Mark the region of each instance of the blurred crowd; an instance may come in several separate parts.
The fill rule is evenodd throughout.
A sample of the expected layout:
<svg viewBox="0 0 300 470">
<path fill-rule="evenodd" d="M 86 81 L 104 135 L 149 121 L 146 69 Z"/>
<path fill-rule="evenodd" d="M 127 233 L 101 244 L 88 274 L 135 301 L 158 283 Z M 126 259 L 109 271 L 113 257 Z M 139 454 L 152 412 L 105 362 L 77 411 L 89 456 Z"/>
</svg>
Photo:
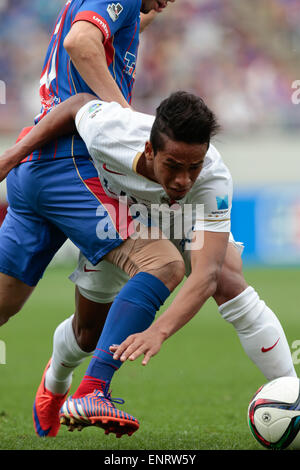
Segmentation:
<svg viewBox="0 0 300 470">
<path fill-rule="evenodd" d="M 292 83 L 300 78 L 300 0 L 177 0 L 175 4 L 170 4 L 142 34 L 133 104 L 138 110 L 152 113 L 157 104 L 173 90 L 184 89 L 201 95 L 217 114 L 224 128 L 233 132 L 250 131 L 269 128 L 297 129 L 300 123 L 300 106 L 292 103 Z M 49 38 L 57 14 L 63 4 L 64 0 L 0 0 L 0 79 L 6 83 L 6 105 L 0 105 L 0 132 L 14 131 L 32 122 L 34 115 L 39 114 L 38 83 Z"/>
</svg>

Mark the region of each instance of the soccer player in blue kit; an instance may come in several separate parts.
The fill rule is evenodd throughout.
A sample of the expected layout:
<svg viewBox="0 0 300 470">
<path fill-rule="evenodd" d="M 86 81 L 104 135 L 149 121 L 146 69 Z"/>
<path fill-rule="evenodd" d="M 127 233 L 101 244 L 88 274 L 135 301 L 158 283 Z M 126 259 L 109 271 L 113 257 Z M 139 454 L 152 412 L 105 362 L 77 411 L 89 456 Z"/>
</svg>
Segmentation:
<svg viewBox="0 0 300 470">
<path fill-rule="evenodd" d="M 58 138 L 46 146 L 29 154 L 17 169 L 8 176 L 7 183 L 9 205 L 8 212 L 0 231 L 0 324 L 5 323 L 9 318 L 20 310 L 33 291 L 48 264 L 68 237 L 92 263 L 97 263 L 106 252 L 97 236 L 95 228 L 100 219 L 95 215 L 103 192 L 97 174 L 84 143 L 76 132 Z M 52 34 L 40 80 L 41 112 L 34 122 L 39 122 L 56 106 L 71 96 L 83 92 L 91 93 L 105 100 L 118 102 L 124 107 L 130 107 L 134 80 L 140 28 L 140 12 L 146 14 L 153 10 L 159 11 L 165 7 L 168 0 L 121 0 L 115 3 L 108 0 L 68 0 L 59 15 Z M 57 431 L 52 424 L 53 408 L 44 417 L 49 399 L 58 411 L 65 394 L 48 394 L 43 384 L 44 400 L 36 400 L 34 410 L 35 429 L 38 435 L 55 435 Z M 120 225 L 119 236 L 109 249 L 119 246 L 128 235 Z M 160 282 L 164 295 L 176 286 Z M 74 331 L 80 331 L 80 325 L 74 325 Z"/>
</svg>

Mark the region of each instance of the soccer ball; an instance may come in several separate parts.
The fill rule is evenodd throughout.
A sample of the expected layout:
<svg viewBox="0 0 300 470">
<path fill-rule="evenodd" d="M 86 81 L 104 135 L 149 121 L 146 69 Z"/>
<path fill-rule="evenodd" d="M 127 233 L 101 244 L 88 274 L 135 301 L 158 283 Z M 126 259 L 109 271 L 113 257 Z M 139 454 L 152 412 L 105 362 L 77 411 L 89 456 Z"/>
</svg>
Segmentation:
<svg viewBox="0 0 300 470">
<path fill-rule="evenodd" d="M 300 449 L 300 380 L 296 377 L 283 377 L 274 380 L 260 387 L 250 402 L 248 409 L 248 421 L 250 429 L 253 435 L 258 442 L 265 447 L 271 449 Z"/>
</svg>

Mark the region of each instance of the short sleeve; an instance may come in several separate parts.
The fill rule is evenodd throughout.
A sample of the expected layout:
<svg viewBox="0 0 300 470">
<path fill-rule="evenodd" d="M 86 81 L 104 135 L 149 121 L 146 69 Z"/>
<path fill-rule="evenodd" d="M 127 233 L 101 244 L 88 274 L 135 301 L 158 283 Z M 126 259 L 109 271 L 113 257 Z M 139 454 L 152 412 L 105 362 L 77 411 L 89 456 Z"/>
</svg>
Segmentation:
<svg viewBox="0 0 300 470">
<path fill-rule="evenodd" d="M 231 215 L 233 191 L 232 177 L 228 169 L 215 148 L 213 152 L 216 158 L 211 167 L 206 173 L 204 177 L 197 180 L 192 190 L 193 194 L 192 198 L 194 203 L 202 204 L 202 211 L 198 212 L 202 214 L 195 220 L 194 231 L 202 230 L 214 232 L 230 232 L 231 228 Z"/>
<path fill-rule="evenodd" d="M 143 152 L 146 140 L 149 139 L 150 131 L 155 117 L 132 111 L 130 108 L 124 108 L 119 104 L 115 102 L 104 102 L 100 100 L 92 100 L 81 108 L 78 112 L 75 120 L 77 129 L 79 134 L 85 143 L 89 153 L 93 159 L 96 166 L 107 164 L 114 167 L 116 171 L 123 170 L 127 172 L 132 170 L 135 158 L 137 154 Z"/>
<path fill-rule="evenodd" d="M 82 108 L 80 108 L 76 115 L 75 120 L 76 127 L 79 134 L 85 143 L 90 154 L 93 147 L 93 143 L 101 131 L 101 127 L 100 123 L 104 110 L 110 104 L 99 100 L 92 100 L 84 105 Z M 120 106 L 115 103 L 117 106 Z"/>
<path fill-rule="evenodd" d="M 206 191 L 203 191 L 202 204 L 204 205 L 203 210 L 203 217 L 196 221 L 194 228 L 195 231 L 202 230 L 214 232 L 230 232 L 231 228 L 231 218 L 232 196 L 232 184 L 225 185 L 220 181 L 216 181 L 216 189 L 211 188 Z"/>
<path fill-rule="evenodd" d="M 80 21 L 86 21 L 91 23 L 98 27 L 104 35 L 104 43 L 113 36 L 118 30 L 135 20 L 139 17 L 139 13 L 140 2 L 135 0 L 122 0 L 114 3 L 108 0 L 85 0 L 82 4 L 75 16 L 73 23 Z"/>
</svg>

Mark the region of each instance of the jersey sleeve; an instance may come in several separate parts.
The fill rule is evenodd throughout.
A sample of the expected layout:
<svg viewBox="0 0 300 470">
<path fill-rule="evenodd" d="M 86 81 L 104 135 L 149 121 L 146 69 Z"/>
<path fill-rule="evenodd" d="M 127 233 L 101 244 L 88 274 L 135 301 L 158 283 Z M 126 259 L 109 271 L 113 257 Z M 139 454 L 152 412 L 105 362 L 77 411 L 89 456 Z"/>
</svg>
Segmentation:
<svg viewBox="0 0 300 470">
<path fill-rule="evenodd" d="M 72 24 L 79 21 L 86 21 L 92 23 L 100 29 L 104 37 L 104 43 L 113 36 L 120 29 L 138 18 L 140 13 L 139 10 L 139 3 L 135 0 L 121 0 L 114 3 L 110 0 L 84 0 L 77 12 Z"/>
<path fill-rule="evenodd" d="M 78 132 L 85 143 L 89 153 L 92 157 L 97 168 L 104 164 L 109 165 L 112 170 L 130 172 L 132 171 L 137 154 L 142 153 L 144 149 L 145 143 L 149 138 L 151 128 L 155 117 L 132 111 L 130 108 L 124 108 L 117 103 L 113 102 L 108 103 L 98 100 L 93 100 L 82 107 L 78 112 L 76 116 L 76 125 Z"/>
<path fill-rule="evenodd" d="M 80 108 L 76 115 L 75 120 L 76 127 L 78 132 L 84 141 L 88 149 L 90 149 L 94 138 L 94 134 L 98 131 L 95 125 L 94 126 L 92 121 L 100 111 L 105 104 L 105 103 L 98 99 L 90 101 Z"/>
<path fill-rule="evenodd" d="M 208 178 L 200 179 L 199 184 L 196 183 L 195 193 L 193 191 L 193 202 L 198 203 L 200 206 L 202 203 L 202 209 L 196 219 L 194 226 L 194 231 L 198 231 L 202 230 L 214 232 L 230 232 L 231 228 L 231 216 L 233 189 L 232 178 L 229 171 L 221 159 L 215 169 L 211 173 Z"/>
</svg>

